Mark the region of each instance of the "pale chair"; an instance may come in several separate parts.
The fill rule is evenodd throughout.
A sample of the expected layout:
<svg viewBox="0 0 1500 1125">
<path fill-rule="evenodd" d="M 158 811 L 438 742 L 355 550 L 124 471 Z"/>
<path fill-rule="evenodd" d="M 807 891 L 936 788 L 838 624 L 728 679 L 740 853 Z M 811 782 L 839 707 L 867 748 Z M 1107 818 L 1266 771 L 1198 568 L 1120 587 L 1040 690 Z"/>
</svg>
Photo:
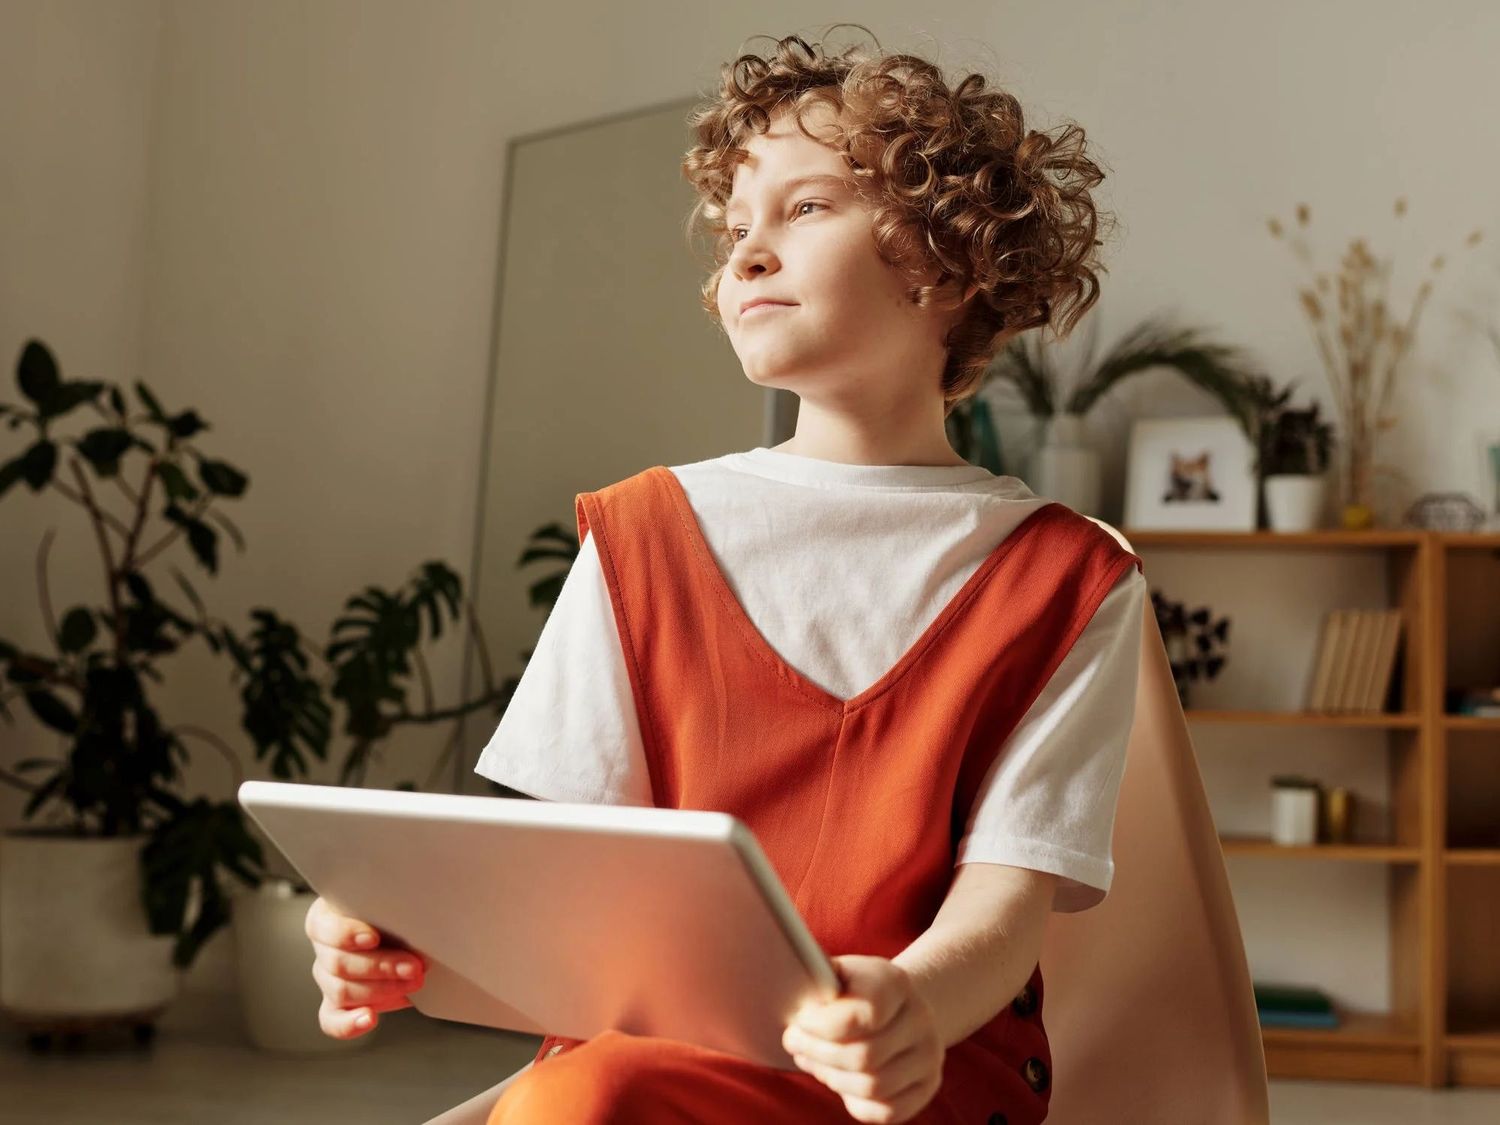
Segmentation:
<svg viewBox="0 0 1500 1125">
<path fill-rule="evenodd" d="M 1106 899 L 1086 912 L 1050 914 L 1040 959 L 1045 985 L 1043 1014 L 1053 1057 L 1049 1125 L 1268 1125 L 1269 1111 L 1264 1055 L 1248 966 L 1220 847 L 1162 638 L 1149 602 L 1145 608 L 1137 696 L 1113 834 L 1115 874 Z M 429 1121 L 425 1125 L 482 1125 L 503 1092 L 531 1063 L 503 1081 Z M 1095 520 L 1128 548 L 1128 542 L 1115 528 Z"/>
</svg>

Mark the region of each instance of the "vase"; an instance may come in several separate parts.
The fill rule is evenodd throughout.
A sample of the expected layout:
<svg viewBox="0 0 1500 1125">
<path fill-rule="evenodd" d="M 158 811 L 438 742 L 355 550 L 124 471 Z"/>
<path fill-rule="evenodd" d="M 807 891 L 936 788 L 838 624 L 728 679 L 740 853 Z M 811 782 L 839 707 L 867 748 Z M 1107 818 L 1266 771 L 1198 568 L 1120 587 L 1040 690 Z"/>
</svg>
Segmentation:
<svg viewBox="0 0 1500 1125">
<path fill-rule="evenodd" d="M 311 974 L 313 949 L 305 931 L 307 913 L 317 895 L 310 891 L 298 893 L 286 879 L 267 878 L 257 890 L 240 889 L 231 900 L 231 918 L 237 978 L 245 1029 L 252 1044 L 264 1052 L 293 1056 L 317 1056 L 341 1054 L 364 1048 L 379 1032 L 381 1026 L 349 1039 L 337 1039 L 323 1033 L 317 1019 L 323 994 Z"/>
<path fill-rule="evenodd" d="M 0 1008 L 20 1023 L 40 1026 L 74 1024 L 84 1026 L 114 1022 L 151 1023 L 178 994 L 181 974 L 171 961 L 176 935 L 152 935 L 142 897 L 140 854 L 148 836 L 87 837 L 44 830 L 20 831 L 0 834 Z"/>
<path fill-rule="evenodd" d="M 1087 442 L 1082 416 L 1075 414 L 1057 414 L 1047 419 L 1045 440 L 1033 455 L 1029 485 L 1038 496 L 1055 500 L 1083 515 L 1097 517 L 1099 513 L 1101 486 L 1100 456 L 1098 450 Z"/>
<path fill-rule="evenodd" d="M 1327 479 L 1325 474 L 1269 474 L 1263 481 L 1268 526 L 1274 532 L 1304 532 L 1318 529 L 1322 524 L 1322 516 L 1327 490 Z"/>
<path fill-rule="evenodd" d="M 1319 806 L 1319 790 L 1311 787 L 1272 786 L 1272 841 L 1280 846 L 1306 846 L 1316 843 Z"/>
</svg>

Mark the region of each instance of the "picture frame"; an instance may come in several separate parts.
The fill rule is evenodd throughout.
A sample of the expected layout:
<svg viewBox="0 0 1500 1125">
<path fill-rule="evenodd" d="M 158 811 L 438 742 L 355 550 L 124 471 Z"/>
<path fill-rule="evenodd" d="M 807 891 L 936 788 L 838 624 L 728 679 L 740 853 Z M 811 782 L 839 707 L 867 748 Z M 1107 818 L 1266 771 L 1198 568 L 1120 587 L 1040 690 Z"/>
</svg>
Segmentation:
<svg viewBox="0 0 1500 1125">
<path fill-rule="evenodd" d="M 1125 522 L 1127 530 L 1213 530 L 1254 532 L 1257 521 L 1255 462 L 1253 446 L 1234 418 L 1228 415 L 1193 417 L 1135 419 L 1131 427 L 1127 456 Z"/>
</svg>

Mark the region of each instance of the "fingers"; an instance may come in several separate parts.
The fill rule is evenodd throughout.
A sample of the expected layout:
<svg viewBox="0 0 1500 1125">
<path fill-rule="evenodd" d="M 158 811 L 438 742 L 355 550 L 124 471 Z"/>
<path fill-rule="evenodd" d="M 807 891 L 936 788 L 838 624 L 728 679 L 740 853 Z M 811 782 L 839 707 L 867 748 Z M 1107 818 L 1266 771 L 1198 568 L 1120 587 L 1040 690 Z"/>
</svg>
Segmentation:
<svg viewBox="0 0 1500 1125">
<path fill-rule="evenodd" d="M 333 1006 L 325 995 L 320 1005 L 318 1016 L 320 1028 L 325 1035 L 337 1039 L 345 1039 L 354 1038 L 371 1030 L 378 1024 L 379 1015 L 372 1007 L 361 1007 L 349 1009 L 340 1009 Z"/>
<path fill-rule="evenodd" d="M 305 933 L 312 941 L 337 948 L 353 950 L 377 948 L 381 943 L 381 936 L 378 930 L 363 921 L 348 916 L 336 910 L 320 896 L 312 902 L 305 920 Z"/>
<path fill-rule="evenodd" d="M 924 1081 L 931 1072 L 931 1067 L 918 1050 L 912 1048 L 870 1069 L 848 1067 L 826 1062 L 800 1052 L 793 1053 L 793 1058 L 799 1067 L 838 1093 L 885 1101 L 889 1101 L 907 1089 Z"/>
<path fill-rule="evenodd" d="M 912 1046 L 909 1037 L 899 1034 L 896 1026 L 889 1027 L 869 1038 L 846 1043 L 821 1039 L 796 1026 L 790 1026 L 783 1032 L 782 1045 L 794 1058 L 803 1058 L 845 1071 L 873 1072 L 885 1067 L 888 1062 Z"/>
<path fill-rule="evenodd" d="M 337 1007 L 346 1008 L 372 1004 L 384 1001 L 400 1001 L 403 1007 L 409 1004 L 408 995 L 420 987 L 420 982 L 389 978 L 354 978 L 342 976 L 330 971 L 321 960 L 315 959 L 312 968 L 313 977 L 326 997 Z"/>
<path fill-rule="evenodd" d="M 351 953 L 314 941 L 315 963 L 321 965 L 331 976 L 358 981 L 398 981 L 403 983 L 407 991 L 415 991 L 425 977 L 426 962 L 419 954 L 394 950 L 387 947 L 381 947 L 369 953 Z"/>
</svg>

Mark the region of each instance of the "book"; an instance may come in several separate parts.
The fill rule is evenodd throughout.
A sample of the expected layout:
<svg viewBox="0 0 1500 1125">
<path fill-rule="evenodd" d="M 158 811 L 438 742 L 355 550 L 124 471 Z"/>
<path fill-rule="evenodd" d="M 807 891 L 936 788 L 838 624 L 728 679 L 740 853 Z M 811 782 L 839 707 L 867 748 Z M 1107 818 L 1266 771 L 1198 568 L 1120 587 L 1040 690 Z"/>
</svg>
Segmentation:
<svg viewBox="0 0 1500 1125">
<path fill-rule="evenodd" d="M 1268 1011 L 1257 1010 L 1261 1027 L 1335 1028 L 1339 1026 L 1339 1018 L 1334 1012 L 1320 1013 L 1314 1012 Z"/>
<path fill-rule="evenodd" d="M 1327 993 L 1315 987 L 1253 983 L 1253 992 L 1257 1007 L 1264 1010 L 1327 1013 L 1332 1011 L 1332 1002 Z"/>
<path fill-rule="evenodd" d="M 1307 711 L 1318 711 L 1323 709 L 1332 670 L 1333 636 L 1335 613 L 1329 610 L 1323 617 L 1316 649 L 1311 680 L 1306 703 Z"/>
<path fill-rule="evenodd" d="M 1355 632 L 1358 620 L 1354 610 L 1341 609 L 1335 611 L 1341 624 L 1337 634 L 1333 656 L 1333 667 L 1327 695 L 1324 701 L 1323 710 L 1331 712 L 1341 711 L 1344 687 L 1348 680 L 1349 667 L 1354 650 Z"/>
<path fill-rule="evenodd" d="M 1355 714 L 1365 710 L 1364 702 L 1367 691 L 1367 683 L 1372 673 L 1377 650 L 1378 636 L 1382 626 L 1384 611 L 1364 609 L 1354 610 L 1357 621 L 1353 652 L 1341 702 L 1341 710 Z"/>
<path fill-rule="evenodd" d="M 1399 642 L 1403 631 L 1403 621 L 1400 609 L 1390 609 L 1380 641 L 1375 675 L 1368 708 L 1375 711 L 1382 711 L 1392 686 L 1393 676 Z"/>
</svg>

